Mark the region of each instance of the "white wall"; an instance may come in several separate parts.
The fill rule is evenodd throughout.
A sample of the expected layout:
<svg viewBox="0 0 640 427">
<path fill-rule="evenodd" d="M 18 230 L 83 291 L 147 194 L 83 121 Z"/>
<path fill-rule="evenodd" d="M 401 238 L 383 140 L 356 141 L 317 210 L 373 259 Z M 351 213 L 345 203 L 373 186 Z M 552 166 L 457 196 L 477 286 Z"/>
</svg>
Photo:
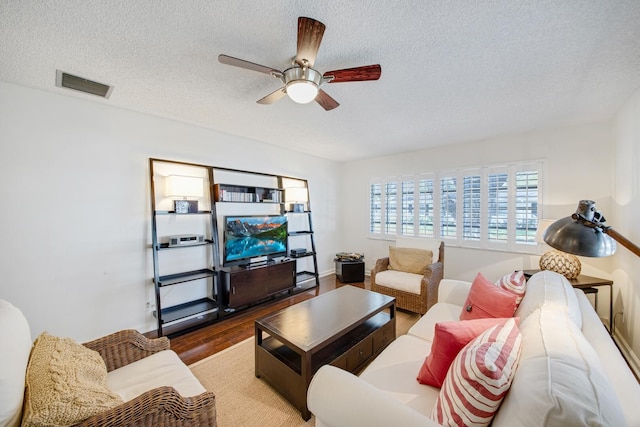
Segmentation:
<svg viewBox="0 0 640 427">
<path fill-rule="evenodd" d="M 486 140 L 352 162 L 343 165 L 343 180 L 342 203 L 346 209 L 343 222 L 343 250 L 359 252 L 364 252 L 367 270 L 373 267 L 376 259 L 386 255 L 391 241 L 370 239 L 368 235 L 369 183 L 371 179 L 466 167 L 490 165 L 518 161 L 544 160 L 545 165 L 543 175 L 543 217 L 556 219 L 572 215 L 580 199 L 591 199 L 596 201 L 598 209 L 607 212 L 611 204 L 612 136 L 612 124 L 607 122 Z M 517 269 L 537 269 L 539 256 L 450 247 L 445 250 L 445 277 L 471 281 L 479 271 L 489 278 L 495 279 L 508 272 Z M 611 277 L 611 261 L 607 258 L 581 258 L 583 265 L 583 273 L 601 277 Z M 609 317 L 607 292 L 600 292 L 599 297 L 600 317 Z"/>
<path fill-rule="evenodd" d="M 385 255 L 390 242 L 368 239 L 368 183 L 373 178 L 512 161 L 544 159 L 544 217 L 558 218 L 573 213 L 579 199 L 592 198 L 614 227 L 637 244 L 640 240 L 637 218 L 640 207 L 638 167 L 640 160 L 640 91 L 624 106 L 614 124 L 607 122 L 512 136 L 341 164 L 214 131 L 78 99 L 0 83 L 0 179 L 2 255 L 0 259 L 0 297 L 19 305 L 30 321 L 33 337 L 43 330 L 84 341 L 121 328 L 152 329 L 156 326 L 145 307 L 152 284 L 148 158 L 153 157 L 302 177 L 309 180 L 321 274 L 333 271 L 333 255 L 339 251 L 364 252 L 368 270 L 377 257 Z M 632 352 L 640 355 L 640 259 L 621 247 L 613 257 L 598 259 L 582 258 L 583 273 L 615 279 L 614 310 L 625 314 L 616 319 L 617 330 Z M 471 279 L 479 270 L 491 278 L 516 268 L 536 268 L 538 256 L 447 247 L 445 277 Z M 608 317 L 608 292 L 599 293 L 600 317 Z"/>
<path fill-rule="evenodd" d="M 640 123 L 640 90 L 638 90 L 621 109 L 617 116 L 615 124 L 615 167 L 613 173 L 615 191 L 613 204 L 606 222 L 635 244 L 640 246 L 640 195 L 638 191 L 640 184 Z M 615 318 L 617 335 L 623 351 L 640 356 L 640 258 L 625 248 L 618 245 L 618 250 L 613 257 L 615 270 L 614 275 L 615 284 L 614 303 L 614 313 L 620 313 Z M 640 360 L 636 356 L 632 362 L 635 366 L 636 372 L 640 372 Z"/>
<path fill-rule="evenodd" d="M 111 107 L 107 105 L 0 83 L 0 170 L 1 236 L 2 244 L 0 296 L 21 308 L 29 320 L 34 338 L 43 330 L 82 341 L 124 328 L 135 328 L 143 331 L 155 329 L 155 322 L 145 307 L 151 287 L 152 270 L 148 157 L 152 157 L 301 177 L 309 180 L 320 272 L 327 273 L 333 270 L 333 256 L 338 249 L 337 208 L 335 189 L 338 185 L 339 164 L 333 162 L 253 141 L 182 123 Z"/>
</svg>

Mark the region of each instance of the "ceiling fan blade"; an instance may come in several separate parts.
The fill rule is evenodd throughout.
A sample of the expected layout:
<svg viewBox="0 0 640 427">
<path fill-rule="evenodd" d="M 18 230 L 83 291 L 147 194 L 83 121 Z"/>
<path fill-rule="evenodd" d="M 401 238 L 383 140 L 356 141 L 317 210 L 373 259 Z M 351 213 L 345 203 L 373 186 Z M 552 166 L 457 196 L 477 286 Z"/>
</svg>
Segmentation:
<svg viewBox="0 0 640 427">
<path fill-rule="evenodd" d="M 266 104 L 264 105 L 272 104 L 279 100 L 286 95 L 286 92 L 284 87 L 282 87 L 257 101 L 258 104 Z"/>
<path fill-rule="evenodd" d="M 325 72 L 323 78 L 330 76 L 334 76 L 333 80 L 329 81 L 329 83 L 334 83 L 356 81 L 361 81 L 376 80 L 380 78 L 381 74 L 381 67 L 378 63 L 374 65 L 370 65 L 352 68 Z"/>
<path fill-rule="evenodd" d="M 323 107 L 327 112 L 341 105 L 334 99 L 321 89 L 319 89 L 317 97 L 316 95 L 315 101 Z"/>
<path fill-rule="evenodd" d="M 228 55 L 220 54 L 218 57 L 219 62 L 224 64 L 238 67 L 267 74 L 271 75 L 278 74 L 282 75 L 281 71 L 277 70 L 273 68 L 261 65 L 244 60 L 229 56 Z"/>
<path fill-rule="evenodd" d="M 303 65 L 303 60 L 307 61 L 309 67 L 312 67 L 315 61 L 325 29 L 325 25 L 322 23 L 311 18 L 303 17 L 298 17 L 298 31 L 297 50 L 296 61 L 299 65 Z"/>
</svg>

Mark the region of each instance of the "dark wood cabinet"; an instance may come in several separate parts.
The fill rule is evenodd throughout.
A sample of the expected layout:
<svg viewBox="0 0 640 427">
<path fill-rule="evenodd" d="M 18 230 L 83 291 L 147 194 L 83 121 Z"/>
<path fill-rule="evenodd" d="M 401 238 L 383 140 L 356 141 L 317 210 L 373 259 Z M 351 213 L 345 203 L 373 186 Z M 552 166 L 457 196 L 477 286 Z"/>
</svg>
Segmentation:
<svg viewBox="0 0 640 427">
<path fill-rule="evenodd" d="M 295 288 L 296 284 L 296 264 L 294 260 L 283 260 L 283 261 L 254 266 L 246 268 L 242 267 L 226 268 L 222 269 L 222 282 L 228 296 L 228 300 L 227 307 L 234 309 L 254 303 L 275 294 Z"/>
</svg>

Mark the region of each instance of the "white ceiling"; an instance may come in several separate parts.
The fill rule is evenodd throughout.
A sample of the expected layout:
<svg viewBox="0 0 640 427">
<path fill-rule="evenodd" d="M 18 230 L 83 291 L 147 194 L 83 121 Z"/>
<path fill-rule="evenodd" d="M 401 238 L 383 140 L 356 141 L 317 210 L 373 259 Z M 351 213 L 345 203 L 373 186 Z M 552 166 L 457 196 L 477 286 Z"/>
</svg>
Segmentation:
<svg viewBox="0 0 640 427">
<path fill-rule="evenodd" d="M 350 160 L 508 134 L 611 118 L 640 85 L 640 0 L 488 0 L 484 1 L 388 0 L 287 0 L 68 0 L 64 1 L 0 0 L 0 80 L 182 121 L 336 160 Z M 216 59 L 221 53 L 283 70 L 295 54 L 298 16 L 308 16 L 325 23 L 326 29 L 315 65 L 319 72 L 379 63 L 383 71 L 379 81 L 330 84 L 322 88 L 342 105 L 329 113 L 315 103 L 300 106 L 285 98 L 273 105 L 258 105 L 256 101 L 279 87 L 279 81 L 267 75 L 221 64 Z M 54 86 L 56 69 L 116 87 L 108 100 Z"/>
</svg>

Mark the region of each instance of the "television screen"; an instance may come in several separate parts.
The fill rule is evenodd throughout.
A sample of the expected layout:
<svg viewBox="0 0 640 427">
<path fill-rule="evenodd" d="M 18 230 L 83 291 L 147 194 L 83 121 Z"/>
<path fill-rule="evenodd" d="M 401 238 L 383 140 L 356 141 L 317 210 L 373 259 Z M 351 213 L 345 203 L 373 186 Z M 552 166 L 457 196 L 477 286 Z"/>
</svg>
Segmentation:
<svg viewBox="0 0 640 427">
<path fill-rule="evenodd" d="M 223 264 L 227 266 L 248 263 L 251 258 L 264 257 L 287 256 L 287 217 L 283 215 L 277 216 L 225 216 L 224 221 L 224 257 Z"/>
</svg>

